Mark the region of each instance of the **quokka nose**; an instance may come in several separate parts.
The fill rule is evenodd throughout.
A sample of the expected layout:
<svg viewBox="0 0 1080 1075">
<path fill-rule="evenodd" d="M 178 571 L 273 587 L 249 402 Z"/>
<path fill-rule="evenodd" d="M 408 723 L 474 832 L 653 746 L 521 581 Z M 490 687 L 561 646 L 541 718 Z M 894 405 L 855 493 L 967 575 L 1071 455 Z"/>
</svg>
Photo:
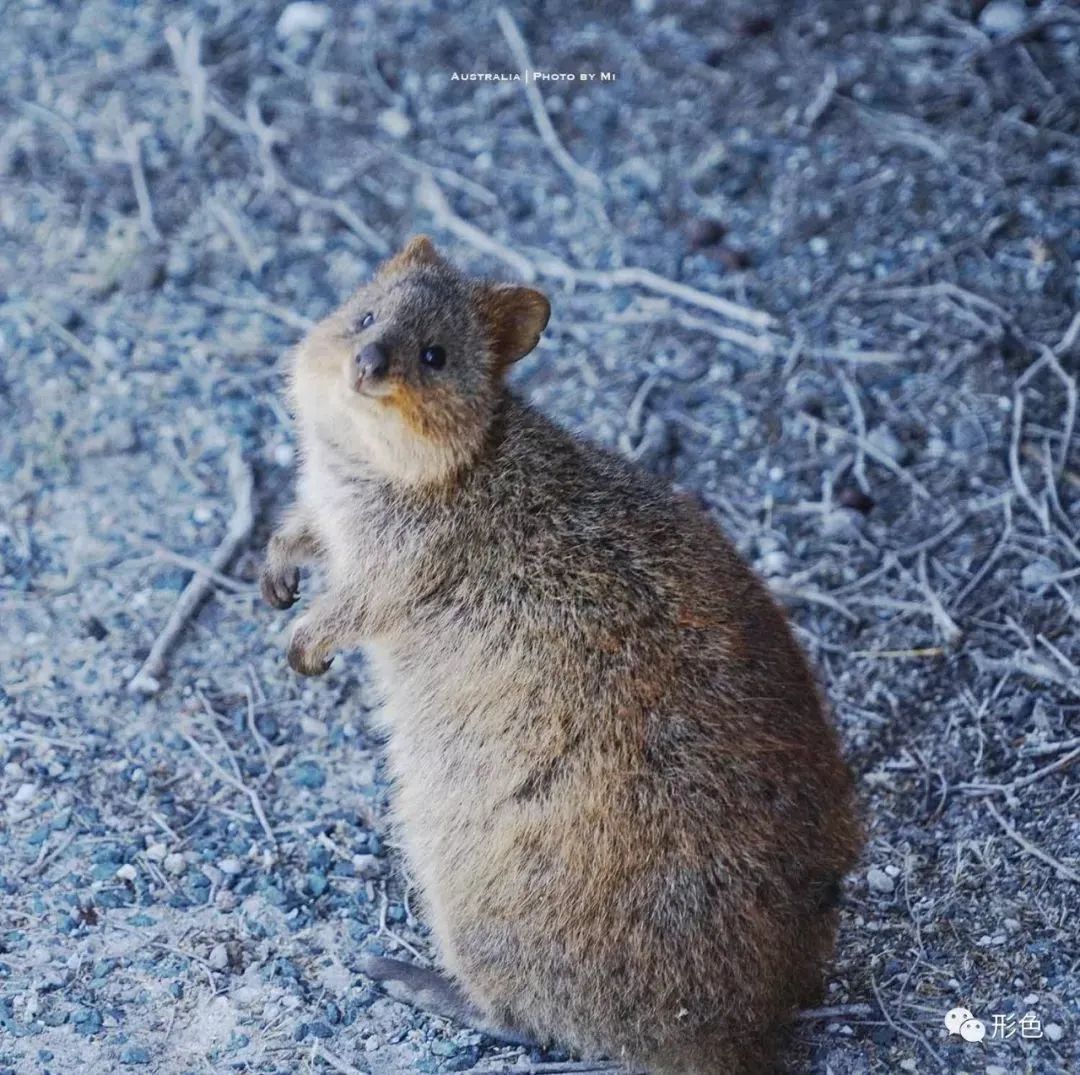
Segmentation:
<svg viewBox="0 0 1080 1075">
<path fill-rule="evenodd" d="M 358 375 L 365 379 L 375 380 L 385 375 L 389 368 L 389 357 L 386 351 L 377 343 L 369 343 L 362 348 L 356 357 L 356 366 Z"/>
</svg>

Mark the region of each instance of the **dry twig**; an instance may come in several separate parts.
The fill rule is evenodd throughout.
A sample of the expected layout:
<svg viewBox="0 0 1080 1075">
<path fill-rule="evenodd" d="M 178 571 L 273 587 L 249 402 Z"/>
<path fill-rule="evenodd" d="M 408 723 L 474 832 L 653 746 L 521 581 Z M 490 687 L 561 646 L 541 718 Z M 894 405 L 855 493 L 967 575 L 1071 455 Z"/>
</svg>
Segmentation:
<svg viewBox="0 0 1080 1075">
<path fill-rule="evenodd" d="M 314 321 L 270 300 L 258 296 L 242 297 L 234 296 L 200 285 L 193 285 L 191 291 L 194 296 L 222 308 L 259 312 L 305 333 L 313 327 Z"/>
<path fill-rule="evenodd" d="M 634 286 L 677 299 L 689 305 L 697 306 L 739 323 L 747 324 L 759 329 L 767 329 L 776 322 L 772 315 L 669 279 L 648 269 L 630 266 L 608 270 L 577 269 L 551 259 L 552 274 L 568 277 L 577 282 L 594 284 L 605 290 L 621 286 Z"/>
<path fill-rule="evenodd" d="M 184 588 L 165 625 L 155 640 L 147 657 L 137 673 L 128 684 L 129 691 L 140 694 L 155 694 L 160 688 L 160 678 L 165 671 L 167 655 L 189 621 L 212 588 L 213 580 L 210 574 L 196 573 Z M 254 522 L 253 497 L 254 479 L 238 448 L 234 446 L 228 460 L 229 482 L 234 502 L 234 510 L 224 538 L 210 559 L 209 572 L 223 572 L 249 536 Z"/>
<path fill-rule="evenodd" d="M 890 1014 L 885 1005 L 875 978 L 871 975 L 870 981 L 880 1011 L 887 1023 L 898 1033 L 916 1042 L 921 1043 L 938 1064 L 940 1068 L 944 1071 L 944 1063 L 939 1053 L 933 1048 L 925 1034 L 907 1020 L 898 1021 Z"/>
<path fill-rule="evenodd" d="M 1060 758 L 1023 777 L 1018 778 L 1007 784 L 999 784 L 972 782 L 956 785 L 959 790 L 981 795 L 1003 794 L 1007 799 L 1018 790 L 1031 785 L 1056 772 L 1067 768 L 1080 758 L 1080 745 Z"/>
<path fill-rule="evenodd" d="M 795 1019 L 799 1021 L 808 1021 L 841 1019 L 849 1017 L 870 1016 L 878 1013 L 873 1005 L 862 1003 L 849 1004 L 835 1005 L 811 1009 L 805 1009 L 796 1013 Z"/>
<path fill-rule="evenodd" d="M 206 73 L 200 62 L 201 31 L 196 24 L 185 35 L 175 26 L 168 26 L 163 33 L 181 80 L 190 97 L 191 128 L 185 137 L 184 148 L 186 152 L 191 152 L 201 139 L 204 132 L 208 101 Z"/>
<path fill-rule="evenodd" d="M 320 1059 L 342 1075 L 366 1075 L 362 1071 L 316 1042 L 312 1048 L 312 1057 Z"/>
<path fill-rule="evenodd" d="M 858 438 L 856 434 L 810 415 L 805 412 L 800 416 L 814 428 L 857 444 L 866 454 L 898 477 L 910 487 L 916 496 L 922 499 L 930 499 L 930 494 L 926 487 L 888 455 L 869 440 Z"/>
<path fill-rule="evenodd" d="M 241 582 L 219 571 L 214 570 L 195 559 L 176 553 L 164 546 L 155 543 L 153 547 L 155 559 L 171 563 L 197 575 L 205 575 L 219 587 L 233 593 L 256 593 L 255 587 L 251 584 Z"/>
<path fill-rule="evenodd" d="M 273 847 L 277 848 L 277 841 L 264 810 L 257 792 L 247 786 L 239 776 L 239 771 L 236 767 L 235 759 L 231 759 L 235 770 L 234 774 L 230 773 L 214 760 L 202 745 L 192 736 L 183 731 L 179 731 L 180 736 L 188 745 L 211 769 L 218 777 L 247 797 L 258 822 Z"/>
<path fill-rule="evenodd" d="M 1020 834 L 1001 814 L 988 799 L 985 803 L 987 810 L 994 818 L 1009 837 L 1027 853 L 1054 868 L 1057 874 L 1061 879 L 1080 884 L 1080 873 L 1066 866 Z"/>
<path fill-rule="evenodd" d="M 140 141 L 145 129 L 144 124 L 126 124 L 121 133 L 121 141 L 126 161 L 130 170 L 139 213 L 140 223 L 148 238 L 156 242 L 161 240 L 162 236 L 154 221 L 153 210 L 150 194 L 141 157 Z"/>
<path fill-rule="evenodd" d="M 436 222 L 479 251 L 507 263 L 523 280 L 532 281 L 539 274 L 560 278 L 570 284 L 591 284 L 606 290 L 621 286 L 637 287 L 670 297 L 717 314 L 730 320 L 763 330 L 775 323 L 772 315 L 672 280 L 645 268 L 630 266 L 608 270 L 593 270 L 574 267 L 554 256 L 545 255 L 534 263 L 517 251 L 500 242 L 458 215 L 449 204 L 432 174 L 423 175 L 417 186 L 416 197 L 417 203 L 431 212 Z"/>
<path fill-rule="evenodd" d="M 529 282 L 536 279 L 537 271 L 531 262 L 521 254 L 503 244 L 455 213 L 432 174 L 423 174 L 416 186 L 415 196 L 417 204 L 431 213 L 437 223 L 477 250 L 509 265 L 516 275 Z"/>
<path fill-rule="evenodd" d="M 830 64 L 827 68 L 821 85 L 804 111 L 803 122 L 807 128 L 812 129 L 827 110 L 834 97 L 839 81 L 836 68 Z"/>
<path fill-rule="evenodd" d="M 610 1073 L 610 1075 L 634 1075 L 615 1062 L 595 1061 L 557 1061 L 531 1064 L 524 1066 L 516 1066 L 512 1069 L 500 1068 L 492 1068 L 478 1069 L 485 1075 L 599 1075 L 599 1073 Z"/>
<path fill-rule="evenodd" d="M 501 31 L 510 47 L 521 75 L 525 95 L 540 137 L 556 162 L 575 184 L 593 194 L 600 194 L 603 190 L 603 183 L 597 175 L 576 162 L 563 145 L 550 120 L 541 95 L 530 75 L 533 70 L 528 54 L 527 46 L 512 16 L 504 6 L 496 10 L 496 17 Z"/>
</svg>

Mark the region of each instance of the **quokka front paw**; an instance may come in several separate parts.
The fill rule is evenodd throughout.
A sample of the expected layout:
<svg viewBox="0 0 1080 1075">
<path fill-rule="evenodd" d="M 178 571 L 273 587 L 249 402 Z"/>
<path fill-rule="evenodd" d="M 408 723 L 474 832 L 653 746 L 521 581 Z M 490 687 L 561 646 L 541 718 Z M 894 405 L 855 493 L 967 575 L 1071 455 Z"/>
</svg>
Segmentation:
<svg viewBox="0 0 1080 1075">
<path fill-rule="evenodd" d="M 301 620 L 297 624 L 290 641 L 287 657 L 290 667 L 299 674 L 305 676 L 317 676 L 326 672 L 332 664 L 333 657 L 328 655 L 329 645 L 315 639 L 305 622 Z"/>
<path fill-rule="evenodd" d="M 294 566 L 276 572 L 267 566 L 263 570 L 260 582 L 262 596 L 267 603 L 276 609 L 283 610 L 290 608 L 299 597 L 299 570 Z"/>
</svg>

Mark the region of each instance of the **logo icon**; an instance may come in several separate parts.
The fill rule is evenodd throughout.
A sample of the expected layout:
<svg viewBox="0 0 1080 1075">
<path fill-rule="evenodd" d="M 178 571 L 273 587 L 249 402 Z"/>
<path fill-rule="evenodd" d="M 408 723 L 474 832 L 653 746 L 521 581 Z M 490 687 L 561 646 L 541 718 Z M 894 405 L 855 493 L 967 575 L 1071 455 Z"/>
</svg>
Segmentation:
<svg viewBox="0 0 1080 1075">
<path fill-rule="evenodd" d="M 981 1020 L 977 1019 L 969 1009 L 959 1007 L 951 1010 L 945 1016 L 944 1023 L 950 1034 L 958 1034 L 966 1041 L 976 1043 L 983 1041 L 986 1036 L 986 1026 Z"/>
</svg>

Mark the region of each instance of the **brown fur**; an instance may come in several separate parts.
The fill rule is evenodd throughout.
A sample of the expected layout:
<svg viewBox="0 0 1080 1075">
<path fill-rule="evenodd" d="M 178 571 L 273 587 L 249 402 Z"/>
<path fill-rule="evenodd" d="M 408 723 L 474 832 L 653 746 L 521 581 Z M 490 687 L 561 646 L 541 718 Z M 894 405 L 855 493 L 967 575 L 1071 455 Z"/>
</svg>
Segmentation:
<svg viewBox="0 0 1080 1075">
<path fill-rule="evenodd" d="M 494 1023 L 589 1053 L 602 1052 L 660 1073 L 754 1073 L 770 1070 L 778 1030 L 795 1007 L 814 998 L 835 939 L 837 889 L 862 844 L 849 777 L 808 668 L 782 614 L 712 521 L 692 503 L 615 456 L 566 434 L 504 389 L 500 372 L 544 329 L 548 304 L 533 291 L 468 281 L 419 238 L 310 335 L 296 352 L 292 384 L 303 451 L 299 503 L 270 545 L 263 592 L 279 607 L 295 599 L 297 562 L 322 556 L 330 583 L 296 624 L 288 660 L 299 672 L 320 673 L 336 649 L 365 645 L 382 690 L 397 823 L 444 965 L 476 1008 Z M 399 407 L 355 393 L 349 367 L 360 344 L 376 339 L 392 350 L 390 384 Z M 416 355 L 434 341 L 447 348 L 445 370 L 423 369 Z M 376 323 L 361 332 L 353 324 L 368 309 Z"/>
</svg>

